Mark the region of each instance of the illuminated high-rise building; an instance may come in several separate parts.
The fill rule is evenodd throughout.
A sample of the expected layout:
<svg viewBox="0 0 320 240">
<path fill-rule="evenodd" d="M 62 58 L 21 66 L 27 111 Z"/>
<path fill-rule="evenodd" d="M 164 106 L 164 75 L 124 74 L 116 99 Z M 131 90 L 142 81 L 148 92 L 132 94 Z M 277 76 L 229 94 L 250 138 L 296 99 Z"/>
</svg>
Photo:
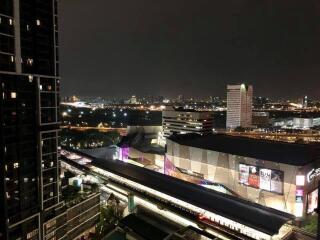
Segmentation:
<svg viewBox="0 0 320 240">
<path fill-rule="evenodd" d="M 57 0 L 0 0 L 0 122 L 1 126 L 0 143 L 0 240 L 11 240 L 15 239 L 26 240 L 71 240 L 82 236 L 88 229 L 93 228 L 99 219 L 100 201 L 99 193 L 93 195 L 89 198 L 72 205 L 67 204 L 61 193 L 60 168 L 60 158 L 58 154 L 58 138 L 60 126 L 59 103 L 60 80 L 59 75 Z"/>
<path fill-rule="evenodd" d="M 308 108 L 308 96 L 304 96 L 302 103 L 302 107 L 304 108 Z"/>
<path fill-rule="evenodd" d="M 138 103 L 137 98 L 135 95 L 133 95 L 130 100 L 130 104 L 137 104 Z"/>
<path fill-rule="evenodd" d="M 239 127 L 246 128 L 252 126 L 252 103 L 253 89 L 251 85 L 240 84 L 238 85 L 227 85 L 227 120 L 226 125 L 227 129 L 233 129 Z"/>
<path fill-rule="evenodd" d="M 57 15 L 57 0 L 0 0 L 0 118 L 1 128 L 0 151 L 0 239 L 44 239 L 46 234 L 43 225 L 57 215 L 60 202 L 59 163 L 57 150 L 59 127 L 59 69 Z M 52 239 L 48 235 L 45 239 Z"/>
</svg>

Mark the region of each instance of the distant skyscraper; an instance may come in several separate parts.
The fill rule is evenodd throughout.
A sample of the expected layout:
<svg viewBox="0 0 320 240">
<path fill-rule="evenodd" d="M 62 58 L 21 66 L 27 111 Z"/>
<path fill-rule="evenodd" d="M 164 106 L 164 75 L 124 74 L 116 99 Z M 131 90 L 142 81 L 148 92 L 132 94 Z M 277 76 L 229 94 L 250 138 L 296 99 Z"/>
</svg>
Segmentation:
<svg viewBox="0 0 320 240">
<path fill-rule="evenodd" d="M 130 103 L 133 104 L 137 104 L 138 103 L 137 98 L 135 95 L 133 95 L 130 100 Z"/>
<path fill-rule="evenodd" d="M 46 230 L 43 225 L 56 215 L 60 204 L 59 164 L 57 148 L 59 129 L 59 67 L 57 17 L 57 0 L 0 0 L 0 7 L 0 122 L 1 126 L 0 153 L 0 239 L 10 240 L 15 239 L 52 239 L 53 234 L 44 237 Z"/>
<path fill-rule="evenodd" d="M 179 95 L 177 99 L 177 103 L 178 102 L 180 103 L 184 101 L 184 99 L 183 95 Z"/>
<path fill-rule="evenodd" d="M 304 108 L 308 108 L 308 96 L 304 96 L 302 104 L 303 109 Z"/>
<path fill-rule="evenodd" d="M 237 127 L 250 127 L 252 124 L 252 103 L 253 89 L 251 85 L 240 84 L 242 85 L 227 85 L 227 121 L 226 125 L 227 129 L 233 129 Z"/>
</svg>

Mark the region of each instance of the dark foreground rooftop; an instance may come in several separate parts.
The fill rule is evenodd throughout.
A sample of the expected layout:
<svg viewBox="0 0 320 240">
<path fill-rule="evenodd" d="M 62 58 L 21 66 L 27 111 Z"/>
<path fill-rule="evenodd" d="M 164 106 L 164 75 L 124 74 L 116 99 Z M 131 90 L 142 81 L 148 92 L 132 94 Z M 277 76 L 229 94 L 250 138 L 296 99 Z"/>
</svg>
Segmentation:
<svg viewBox="0 0 320 240">
<path fill-rule="evenodd" d="M 201 136 L 196 134 L 186 134 L 184 135 L 172 135 L 169 139 L 179 144 L 197 148 L 205 149 L 247 157 L 255 158 L 263 160 L 299 166 L 303 166 L 307 164 L 320 159 L 320 144 L 306 144 L 290 143 L 275 141 L 255 139 L 246 137 L 233 136 L 222 134 L 210 134 Z"/>
<path fill-rule="evenodd" d="M 136 215 L 135 214 L 131 214 L 119 221 L 120 226 L 124 226 L 124 227 L 128 228 L 137 234 L 145 239 L 152 240 L 161 240 L 165 239 L 168 235 L 169 234 L 147 222 L 142 219 Z"/>
</svg>

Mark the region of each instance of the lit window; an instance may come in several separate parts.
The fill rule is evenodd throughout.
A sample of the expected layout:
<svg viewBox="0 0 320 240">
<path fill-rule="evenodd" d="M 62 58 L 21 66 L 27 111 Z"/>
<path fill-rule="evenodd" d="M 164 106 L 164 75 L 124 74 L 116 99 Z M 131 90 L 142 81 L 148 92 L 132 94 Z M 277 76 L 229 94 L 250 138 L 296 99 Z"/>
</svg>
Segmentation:
<svg viewBox="0 0 320 240">
<path fill-rule="evenodd" d="M 27 65 L 28 65 L 32 66 L 33 64 L 33 59 L 29 58 L 27 60 Z"/>
<path fill-rule="evenodd" d="M 14 56 L 11 56 L 10 60 L 11 58 L 11 62 L 14 62 Z"/>
<path fill-rule="evenodd" d="M 33 77 L 34 76 L 30 75 L 27 77 L 29 78 L 29 82 L 32 83 L 33 81 Z"/>
<path fill-rule="evenodd" d="M 26 28 L 28 32 L 29 30 L 30 32 L 30 26 L 27 24 Z"/>
<path fill-rule="evenodd" d="M 13 25 L 13 20 L 11 19 L 9 19 L 9 25 Z"/>
<path fill-rule="evenodd" d="M 38 18 L 36 21 L 37 26 L 40 26 L 41 24 L 40 20 Z"/>
<path fill-rule="evenodd" d="M 53 197 L 54 193 L 53 195 L 53 192 L 50 192 L 50 197 Z"/>
<path fill-rule="evenodd" d="M 19 163 L 14 163 L 13 167 L 14 165 L 14 169 L 18 168 L 19 167 Z"/>
<path fill-rule="evenodd" d="M 24 182 L 26 183 L 30 180 L 28 178 L 24 178 Z"/>
<path fill-rule="evenodd" d="M 28 233 L 27 235 L 27 239 L 30 239 L 34 237 L 38 234 L 38 229 L 37 229 L 33 230 L 33 231 Z"/>
<path fill-rule="evenodd" d="M 18 96 L 17 95 L 16 92 L 11 92 L 11 98 L 14 99 Z"/>
</svg>

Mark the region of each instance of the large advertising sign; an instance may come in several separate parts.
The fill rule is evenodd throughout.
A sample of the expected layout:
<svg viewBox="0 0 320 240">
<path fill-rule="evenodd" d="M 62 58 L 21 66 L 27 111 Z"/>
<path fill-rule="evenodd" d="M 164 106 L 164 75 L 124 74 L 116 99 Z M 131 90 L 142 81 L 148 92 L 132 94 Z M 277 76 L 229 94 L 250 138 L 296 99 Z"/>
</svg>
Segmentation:
<svg viewBox="0 0 320 240">
<path fill-rule="evenodd" d="M 271 170 L 269 169 L 260 169 L 260 189 L 261 189 L 269 191 L 271 190 Z"/>
<path fill-rule="evenodd" d="M 283 183 L 284 175 L 282 171 L 269 169 L 265 168 L 260 168 L 256 166 L 249 165 L 243 164 L 239 164 L 239 182 L 242 184 L 252 187 L 257 188 L 268 191 L 273 192 L 280 194 L 283 194 Z"/>
<path fill-rule="evenodd" d="M 320 168 L 316 168 L 318 169 L 312 169 L 307 175 L 307 179 L 309 183 L 313 180 L 319 176 L 320 176 Z"/>
<path fill-rule="evenodd" d="M 307 213 L 313 213 L 314 211 L 318 206 L 318 189 L 317 189 L 312 192 L 308 194 L 308 200 Z"/>
<path fill-rule="evenodd" d="M 239 164 L 239 182 L 243 184 L 248 185 L 249 171 L 249 166 L 243 164 Z"/>
<path fill-rule="evenodd" d="M 249 172 L 248 185 L 253 186 L 251 187 L 259 188 L 260 183 L 259 174 L 258 168 L 255 166 L 249 166 Z"/>
<path fill-rule="evenodd" d="M 282 171 L 280 171 L 272 170 L 271 175 L 271 186 L 270 191 L 273 192 L 279 193 L 283 193 L 283 182 L 284 176 Z"/>
</svg>

